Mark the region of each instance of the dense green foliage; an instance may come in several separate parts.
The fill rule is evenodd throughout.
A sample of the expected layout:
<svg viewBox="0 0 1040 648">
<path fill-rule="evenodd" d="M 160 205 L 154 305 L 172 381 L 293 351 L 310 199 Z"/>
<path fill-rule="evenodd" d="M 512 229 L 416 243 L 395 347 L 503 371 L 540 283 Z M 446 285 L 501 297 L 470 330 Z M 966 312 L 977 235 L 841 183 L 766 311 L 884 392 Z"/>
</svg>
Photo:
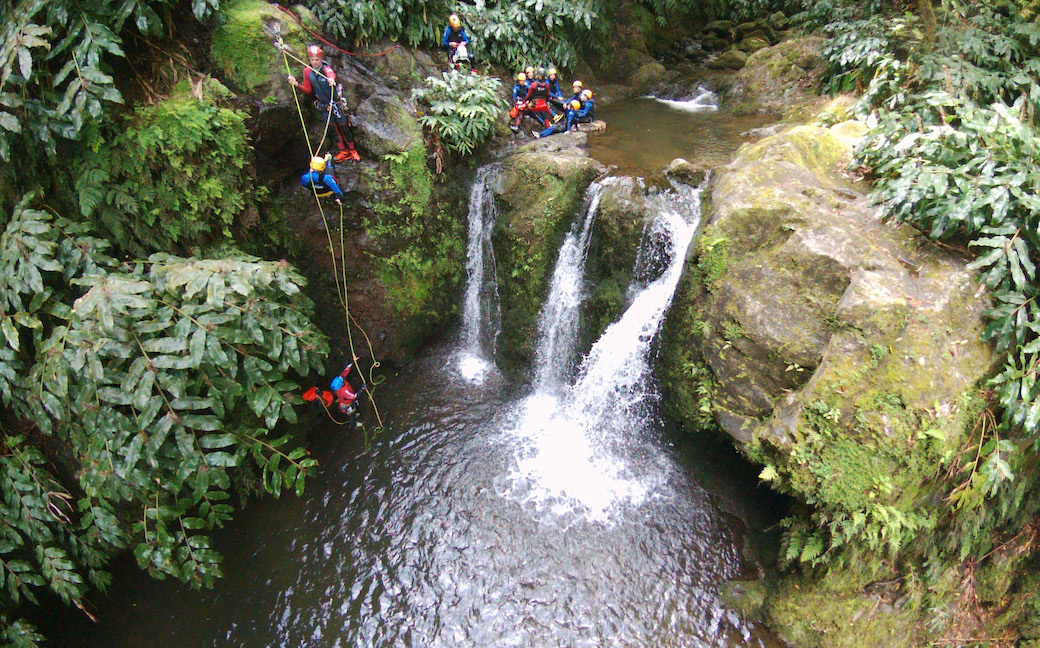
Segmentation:
<svg viewBox="0 0 1040 648">
<path fill-rule="evenodd" d="M 76 194 L 82 215 L 115 240 L 123 251 L 144 257 L 157 250 L 190 252 L 228 237 L 235 218 L 251 202 L 251 184 L 246 170 L 249 148 L 244 113 L 220 106 L 214 95 L 228 92 L 214 80 L 197 85 L 200 97 L 185 89 L 157 103 L 140 107 L 99 131 L 92 131 L 88 147 L 73 167 Z"/>
<path fill-rule="evenodd" d="M 106 107 L 124 101 L 111 73 L 113 61 L 124 56 L 121 32 L 129 24 L 139 33 L 151 36 L 161 34 L 163 27 L 159 12 L 173 0 L 93 0 L 87 3 L 68 0 L 15 0 L 9 10 L 5 5 L 0 50 L 0 160 L 41 160 L 38 150 L 53 155 L 60 140 L 79 138 L 85 126 L 99 118 Z M 218 6 L 218 0 L 192 0 L 192 8 L 198 18 L 207 15 Z"/>
<path fill-rule="evenodd" d="M 5 516 L 0 538 L 0 582 L 4 607 L 35 598 L 34 592 L 45 587 L 76 604 L 91 585 L 103 588 L 109 581 L 103 566 L 116 550 L 131 545 L 141 566 L 158 577 L 173 576 L 199 587 L 220 576 L 220 555 L 212 549 L 208 533 L 231 518 L 231 478 L 253 473 L 274 494 L 287 487 L 300 491 L 314 462 L 287 437 L 273 434 L 280 421 L 295 422 L 293 407 L 282 395 L 296 388 L 291 378 L 320 368 L 326 345 L 306 316 L 311 306 L 299 292 L 303 280 L 286 265 L 242 257 L 210 261 L 155 255 L 146 262 L 121 267 L 105 253 L 107 243 L 90 235 L 86 227 L 31 207 L 29 197 L 17 207 L 0 241 L 0 297 L 4 343 L 0 350 L 0 396 L 12 416 L 53 441 L 76 478 L 61 477 L 35 440 L 5 428 L 2 435 L 0 483 Z"/>
<path fill-rule="evenodd" d="M 412 94 L 413 100 L 426 107 L 426 112 L 419 121 L 432 130 L 446 149 L 465 155 L 481 145 L 492 135 L 504 111 L 506 104 L 503 94 L 501 82 L 495 77 L 473 75 L 453 70 L 442 74 L 441 78 L 427 77 L 425 88 L 416 88 Z"/>
<path fill-rule="evenodd" d="M 312 8 L 331 33 L 339 38 L 363 41 L 386 37 L 401 40 L 411 45 L 438 46 L 449 14 L 457 12 L 471 40 L 470 52 L 482 63 L 498 64 L 510 69 L 522 69 L 529 64 L 568 67 L 574 64 L 580 51 L 615 46 L 614 4 L 601 0 L 574 2 L 566 0 L 542 0 L 527 2 L 514 2 L 507 0 L 480 0 L 471 4 L 459 4 L 445 0 L 391 0 L 311 0 L 306 4 Z M 773 11 L 797 7 L 798 1 L 774 0 L 712 0 L 708 3 L 695 0 L 639 0 L 663 25 L 669 16 L 697 20 L 720 18 L 748 19 Z"/>
<path fill-rule="evenodd" d="M 880 3 L 837 3 L 820 0 L 809 11 L 834 36 L 822 51 L 828 63 L 828 87 L 863 91 L 857 110 L 873 126 L 857 151 L 858 165 L 874 181 L 875 195 L 886 216 L 913 223 L 934 238 L 964 242 L 981 253 L 973 264 L 991 299 L 985 335 L 1006 358 L 1004 366 L 991 384 L 999 420 L 982 407 L 966 447 L 936 457 L 937 470 L 928 489 L 934 498 L 924 519 L 886 513 L 883 518 L 851 517 L 847 512 L 817 508 L 811 525 L 793 521 L 787 548 L 787 559 L 811 564 L 840 562 L 868 547 L 896 556 L 914 552 L 934 563 L 988 555 L 1037 511 L 1030 493 L 1039 479 L 1031 456 L 1040 446 L 1040 386 L 1036 381 L 1040 358 L 1040 309 L 1037 305 L 1036 264 L 1040 256 L 1040 149 L 1037 138 L 1037 109 L 1040 104 L 1040 25 L 1024 20 L 1019 12 L 1028 2 L 970 6 L 950 1 L 937 8 L 938 28 L 930 35 L 916 14 L 879 15 Z M 933 528 L 939 532 L 922 536 L 919 530 Z"/>
<path fill-rule="evenodd" d="M 459 222 L 448 214 L 442 206 L 433 202 L 433 178 L 426 161 L 425 148 L 420 144 L 402 154 L 387 156 L 391 175 L 384 185 L 386 198 L 375 210 L 375 218 L 365 217 L 365 229 L 378 245 L 379 254 L 372 254 L 372 262 L 396 314 L 413 325 L 434 321 L 453 291 L 462 259 L 462 235 Z"/>
</svg>

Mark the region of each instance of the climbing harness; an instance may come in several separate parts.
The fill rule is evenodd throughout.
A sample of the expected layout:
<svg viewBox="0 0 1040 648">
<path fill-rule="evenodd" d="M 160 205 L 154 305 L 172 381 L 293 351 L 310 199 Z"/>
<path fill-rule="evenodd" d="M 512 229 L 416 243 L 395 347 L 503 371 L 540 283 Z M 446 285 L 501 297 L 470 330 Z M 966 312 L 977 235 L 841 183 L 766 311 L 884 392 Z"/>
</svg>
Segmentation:
<svg viewBox="0 0 1040 648">
<path fill-rule="evenodd" d="M 377 380 L 373 372 L 381 365 L 375 357 L 374 349 L 369 335 L 350 313 L 345 263 L 341 261 L 337 262 L 335 246 L 330 232 L 329 225 L 317 187 L 311 182 L 312 194 L 318 206 L 328 241 L 338 299 L 344 310 L 346 328 L 351 357 L 356 358 L 354 335 L 351 328 L 351 323 L 361 332 L 368 347 L 369 355 L 373 361 L 367 377 L 362 373 L 368 395 L 378 424 L 376 433 L 384 427 L 374 395 L 374 388 L 385 380 L 383 376 Z M 306 126 L 306 120 L 295 86 L 292 86 L 293 96 L 309 153 L 311 158 L 315 158 L 324 141 L 331 118 L 331 103 L 326 120 L 325 133 L 317 148 L 312 148 Z M 291 55 L 288 48 L 279 35 L 274 46 L 281 51 L 288 74 L 293 74 L 288 60 Z M 340 260 L 345 257 L 345 244 L 343 227 L 344 215 L 344 206 L 339 204 Z M 327 416 L 338 425 L 348 425 L 350 420 L 342 422 L 335 418 L 322 398 L 320 399 Z M 316 69 L 316 74 L 327 80 L 331 80 Z M 367 429 L 362 425 L 366 438 L 367 444 Z M 298 61 L 303 63 L 298 57 L 292 56 Z"/>
</svg>

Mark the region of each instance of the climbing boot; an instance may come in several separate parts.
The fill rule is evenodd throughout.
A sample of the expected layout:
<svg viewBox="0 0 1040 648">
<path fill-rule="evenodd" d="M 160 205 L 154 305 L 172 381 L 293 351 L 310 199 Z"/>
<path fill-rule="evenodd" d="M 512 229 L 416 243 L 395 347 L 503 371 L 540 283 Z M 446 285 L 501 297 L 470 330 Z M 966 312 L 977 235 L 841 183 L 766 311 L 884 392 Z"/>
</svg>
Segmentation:
<svg viewBox="0 0 1040 648">
<path fill-rule="evenodd" d="M 344 162 L 352 159 L 352 157 L 349 150 L 340 150 L 333 158 L 335 162 Z"/>
<path fill-rule="evenodd" d="M 348 151 L 349 155 L 349 159 L 354 162 L 360 162 L 361 158 L 356 149 L 351 149 Z"/>
</svg>

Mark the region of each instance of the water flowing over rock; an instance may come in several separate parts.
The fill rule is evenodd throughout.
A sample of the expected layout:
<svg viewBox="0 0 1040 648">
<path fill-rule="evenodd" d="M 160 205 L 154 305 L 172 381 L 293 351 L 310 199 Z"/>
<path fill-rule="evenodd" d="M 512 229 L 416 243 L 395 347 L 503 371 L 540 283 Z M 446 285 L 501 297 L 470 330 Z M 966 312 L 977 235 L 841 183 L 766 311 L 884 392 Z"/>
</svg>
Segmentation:
<svg viewBox="0 0 1040 648">
<path fill-rule="evenodd" d="M 488 365 L 494 362 L 495 344 L 501 325 L 501 318 L 495 260 L 491 237 L 499 211 L 490 186 L 494 178 L 501 170 L 499 165 L 488 165 L 479 170 L 471 188 L 468 209 L 467 280 L 463 299 L 461 343 L 462 350 L 461 367 L 464 375 L 472 380 L 481 377 Z"/>
</svg>

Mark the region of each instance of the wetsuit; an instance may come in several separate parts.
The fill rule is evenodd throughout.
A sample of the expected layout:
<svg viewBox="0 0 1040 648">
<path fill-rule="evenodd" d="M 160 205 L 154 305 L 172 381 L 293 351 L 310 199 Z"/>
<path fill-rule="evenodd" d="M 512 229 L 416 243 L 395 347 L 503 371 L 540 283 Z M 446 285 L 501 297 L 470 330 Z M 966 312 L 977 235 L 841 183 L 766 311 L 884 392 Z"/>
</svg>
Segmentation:
<svg viewBox="0 0 1040 648">
<path fill-rule="evenodd" d="M 569 131 L 576 122 L 576 111 L 570 107 L 565 110 L 566 118 L 564 123 L 556 123 L 542 131 L 538 136 L 542 138 L 555 134 Z"/>
<path fill-rule="evenodd" d="M 556 79 L 548 79 L 547 82 L 549 85 L 549 100 L 562 108 L 564 107 L 562 92 L 560 87 L 558 78 Z"/>
<path fill-rule="evenodd" d="M 310 170 L 301 176 L 300 182 L 301 186 L 309 190 L 313 188 L 318 197 L 326 197 L 330 195 L 335 195 L 337 199 L 342 200 L 344 195 L 335 178 L 331 175 L 325 172 Z"/>
<path fill-rule="evenodd" d="M 448 55 L 449 61 L 453 66 L 455 62 L 455 48 L 451 44 L 465 43 L 468 51 L 469 44 L 469 40 L 464 28 L 461 26 L 456 30 L 449 25 L 446 26 L 442 36 L 442 45 Z"/>
<path fill-rule="evenodd" d="M 355 151 L 355 146 L 350 127 L 350 116 L 344 112 L 339 100 L 340 96 L 337 90 L 335 73 L 328 61 L 322 60 L 320 74 L 308 65 L 304 67 L 302 77 L 303 81 L 298 86 L 301 91 L 308 95 L 314 95 L 314 103 L 321 113 L 323 118 L 330 109 L 332 114 L 329 122 L 334 128 L 337 138 L 337 145 L 340 152 Z M 342 156 L 337 156 L 337 161 L 342 161 Z"/>
<path fill-rule="evenodd" d="M 527 107 L 526 113 L 543 122 L 544 127 L 548 128 L 551 124 L 552 113 L 547 101 L 549 97 L 549 85 L 544 79 L 535 81 L 528 90 L 525 100 Z"/>
<path fill-rule="evenodd" d="M 591 97 L 582 102 L 581 101 L 581 106 L 576 113 L 576 123 L 589 123 L 595 120 L 594 111 L 594 101 Z"/>
<path fill-rule="evenodd" d="M 517 81 L 514 86 L 512 92 L 512 97 L 514 105 L 519 101 L 522 101 L 526 95 L 528 87 L 527 83 L 523 82 Z"/>
</svg>

